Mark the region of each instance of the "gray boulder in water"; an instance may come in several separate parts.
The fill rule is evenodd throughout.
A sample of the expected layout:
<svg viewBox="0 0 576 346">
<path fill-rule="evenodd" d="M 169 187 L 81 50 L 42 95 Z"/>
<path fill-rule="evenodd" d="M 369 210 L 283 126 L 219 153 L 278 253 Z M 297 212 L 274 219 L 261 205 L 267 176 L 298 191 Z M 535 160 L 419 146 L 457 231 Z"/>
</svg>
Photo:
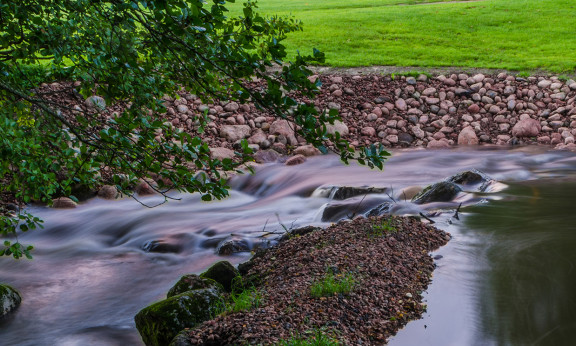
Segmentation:
<svg viewBox="0 0 576 346">
<path fill-rule="evenodd" d="M 216 251 L 220 255 L 231 255 L 235 253 L 244 252 L 250 252 L 251 249 L 247 241 L 242 239 L 243 240 L 227 240 L 219 244 Z"/>
<path fill-rule="evenodd" d="M 6 315 L 17 308 L 20 304 L 22 299 L 20 293 L 10 286 L 4 284 L 0 284 L 0 318 Z"/>
<path fill-rule="evenodd" d="M 476 170 L 471 170 L 456 174 L 448 178 L 444 181 L 428 186 L 420 193 L 413 198 L 412 202 L 416 204 L 422 204 L 434 202 L 445 202 L 452 201 L 461 191 L 485 192 L 495 181 L 485 174 Z"/>
<path fill-rule="evenodd" d="M 482 192 L 486 190 L 489 186 L 495 182 L 494 180 L 487 175 L 477 170 L 472 170 L 468 171 L 462 172 L 448 178 L 447 181 L 455 183 L 461 185 L 465 186 L 474 187 L 476 191 Z"/>
<path fill-rule="evenodd" d="M 426 188 L 419 194 L 412 199 L 412 202 L 416 204 L 423 204 L 433 202 L 443 202 L 452 201 L 463 189 L 455 183 L 448 181 L 443 181 L 434 184 Z"/>
<path fill-rule="evenodd" d="M 384 193 L 388 190 L 386 188 L 368 187 L 355 187 L 344 186 L 340 187 L 337 187 L 333 189 L 332 198 L 335 200 L 344 200 L 349 198 L 371 194 L 379 194 Z"/>
</svg>

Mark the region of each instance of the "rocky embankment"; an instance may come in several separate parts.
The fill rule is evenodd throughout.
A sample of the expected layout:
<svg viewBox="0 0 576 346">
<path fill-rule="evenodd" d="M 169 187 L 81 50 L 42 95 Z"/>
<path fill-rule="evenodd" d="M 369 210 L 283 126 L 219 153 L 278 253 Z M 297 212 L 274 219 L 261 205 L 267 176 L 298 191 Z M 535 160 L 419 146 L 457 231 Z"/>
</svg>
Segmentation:
<svg viewBox="0 0 576 346">
<path fill-rule="evenodd" d="M 523 78 L 502 73 L 495 76 L 456 74 L 431 78 L 424 75 L 417 77 L 398 77 L 370 75 L 323 75 L 311 77 L 321 79 L 323 86 L 316 100 L 301 100 L 314 103 L 320 109 L 338 109 L 343 121 L 327 127 L 330 132 L 338 131 L 355 146 L 380 143 L 389 148 L 406 147 L 447 148 L 456 145 L 496 144 L 503 145 L 530 143 L 552 145 L 559 149 L 576 147 L 574 140 L 576 133 L 576 82 L 572 80 L 563 81 L 555 77 L 531 77 Z M 292 125 L 283 120 L 278 120 L 249 104 L 245 105 L 224 101 L 217 104 L 203 104 L 196 96 L 183 94 L 179 100 L 167 99 L 168 111 L 166 115 L 171 122 L 187 131 L 194 132 L 194 114 L 208 110 L 209 121 L 207 138 L 216 156 L 233 156 L 232 149 L 237 141 L 244 138 L 256 149 L 273 149 L 279 153 L 313 155 L 318 153 L 294 133 Z M 264 154 L 260 161 L 265 161 L 268 156 Z"/>
<path fill-rule="evenodd" d="M 310 76 L 311 80 L 321 79 L 322 86 L 315 100 L 301 99 L 301 102 L 313 103 L 319 111 L 337 109 L 343 121 L 327 126 L 328 133 L 338 132 L 356 148 L 380 142 L 387 148 L 417 147 L 435 149 L 448 148 L 458 145 L 510 145 L 535 143 L 562 149 L 576 150 L 576 82 L 555 77 L 520 77 L 503 73 L 492 75 L 462 73 L 430 77 L 421 74 L 417 77 L 367 74 L 327 74 Z M 240 140 L 246 139 L 255 151 L 254 160 L 259 163 L 280 161 L 292 166 L 304 162 L 308 156 L 321 154 L 296 133 L 297 127 L 288 120 L 279 119 L 250 103 L 240 104 L 224 100 L 206 104 L 198 96 L 181 91 L 177 97 L 164 96 L 166 113 L 159 115 L 178 129 L 203 138 L 208 143 L 213 158 L 236 158 L 234 150 L 239 147 Z M 103 122 L 123 111 L 125 104 L 107 105 L 102 97 L 92 96 L 84 101 L 74 90 L 72 83 L 54 83 L 43 87 L 67 116 L 74 117 L 75 112 L 101 110 L 99 116 Z M 105 186 L 98 193 L 102 198 L 114 199 L 118 194 L 113 186 Z M 74 207 L 75 203 L 65 197 L 54 201 L 56 207 Z M 144 181 L 134 189 L 139 194 L 155 193 Z M 200 116 L 206 113 L 209 120 L 205 131 L 200 131 Z"/>
<path fill-rule="evenodd" d="M 559 149 L 576 147 L 574 140 L 576 133 L 576 82 L 555 77 L 520 77 L 501 73 L 495 76 L 481 74 L 471 75 L 461 73 L 431 77 L 421 75 L 417 77 L 337 74 L 311 76 L 311 80 L 321 79 L 323 85 L 316 99 L 299 101 L 313 103 L 320 110 L 337 109 L 343 121 L 327 127 L 329 132 L 339 132 L 356 147 L 380 142 L 387 148 L 407 147 L 446 148 L 456 145 L 494 144 L 503 145 L 530 143 L 552 145 Z M 234 149 L 242 139 L 247 139 L 254 150 L 272 149 L 279 154 L 311 156 L 319 153 L 295 133 L 293 124 L 285 120 L 280 120 L 251 104 L 222 101 L 207 104 L 195 95 L 183 92 L 176 97 L 164 97 L 167 112 L 161 116 L 175 127 L 194 135 L 202 136 L 208 143 L 215 158 L 234 157 Z M 81 103 L 76 96 L 70 93 L 59 100 L 67 109 L 88 110 L 94 104 L 105 106 L 103 98 L 92 97 Z M 103 120 L 114 116 L 123 110 L 123 105 L 112 105 L 103 110 Z M 280 157 L 269 152 L 256 154 L 256 162 L 274 161 Z M 206 111 L 208 118 L 206 133 L 199 134 L 199 116 Z M 55 91 L 68 88 L 66 84 L 55 83 L 44 86 Z M 294 159 L 290 164 L 302 162 Z"/>
</svg>

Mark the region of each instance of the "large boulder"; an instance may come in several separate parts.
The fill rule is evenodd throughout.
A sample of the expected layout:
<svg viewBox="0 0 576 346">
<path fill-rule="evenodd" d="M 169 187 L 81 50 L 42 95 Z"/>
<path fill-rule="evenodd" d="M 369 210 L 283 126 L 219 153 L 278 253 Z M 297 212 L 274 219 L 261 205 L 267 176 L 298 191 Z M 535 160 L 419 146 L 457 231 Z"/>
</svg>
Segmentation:
<svg viewBox="0 0 576 346">
<path fill-rule="evenodd" d="M 309 157 L 309 156 L 313 156 L 321 154 L 320 150 L 315 147 L 312 145 L 305 145 L 299 147 L 295 149 L 293 153 L 297 155 L 303 155 Z"/>
<path fill-rule="evenodd" d="M 205 321 L 212 319 L 220 312 L 223 300 L 218 289 L 214 288 L 208 288 L 204 289 L 188 291 L 183 293 L 155 303 L 141 310 L 135 317 L 136 326 L 145 344 L 149 346 L 161 346 L 168 345 L 177 334 L 185 328 L 192 328 Z"/>
<path fill-rule="evenodd" d="M 189 291 L 205 289 L 212 288 L 219 292 L 219 293 L 223 293 L 224 289 L 221 284 L 211 279 L 201 277 L 195 274 L 186 274 L 180 278 L 176 284 L 169 290 L 167 294 L 167 298 L 169 298 Z"/>
<path fill-rule="evenodd" d="M 412 202 L 416 204 L 423 204 L 433 202 L 443 202 L 452 201 L 462 190 L 458 185 L 452 182 L 448 181 L 443 181 L 427 187 L 419 194 L 413 198 Z"/>
<path fill-rule="evenodd" d="M 299 143 L 295 137 L 295 126 L 291 123 L 284 119 L 280 119 L 273 122 L 269 129 L 269 134 L 281 135 L 285 136 L 288 141 L 290 145 L 296 145 Z"/>
<path fill-rule="evenodd" d="M 480 142 L 474 130 L 471 126 L 468 126 L 463 129 L 458 136 L 458 145 L 476 145 Z"/>
<path fill-rule="evenodd" d="M 78 204 L 71 199 L 67 197 L 58 197 L 60 198 L 53 199 L 52 202 L 52 207 L 56 209 L 69 209 L 76 208 Z"/>
<path fill-rule="evenodd" d="M 17 308 L 20 304 L 22 299 L 20 293 L 10 286 L 4 284 L 0 284 L 0 318 L 6 315 Z"/>
<path fill-rule="evenodd" d="M 215 159 L 219 160 L 223 160 L 227 158 L 231 159 L 235 157 L 235 153 L 233 150 L 223 147 L 218 147 L 216 148 L 210 148 L 210 153 L 212 158 Z"/>
<path fill-rule="evenodd" d="M 275 162 L 279 160 L 281 156 L 281 154 L 276 151 L 271 149 L 266 149 L 268 150 L 261 150 L 257 151 L 254 155 L 254 158 L 257 163 L 264 163 Z"/>
<path fill-rule="evenodd" d="M 284 119 L 279 119 L 281 120 L 277 120 L 272 123 L 269 129 L 269 133 L 272 134 L 284 135 L 287 138 L 295 136 L 294 125 Z"/>
<path fill-rule="evenodd" d="M 331 195 L 332 199 L 337 200 L 342 200 L 358 196 L 364 196 L 370 194 L 381 194 L 386 192 L 388 188 L 368 187 L 358 187 L 342 186 L 340 187 L 335 187 L 332 191 Z"/>
<path fill-rule="evenodd" d="M 214 280 L 222 285 L 227 292 L 231 292 L 232 282 L 235 277 L 241 275 L 238 271 L 230 262 L 226 261 L 220 261 L 211 266 L 211 267 L 199 276 L 206 278 Z"/>
<path fill-rule="evenodd" d="M 523 119 L 516 123 L 512 129 L 512 135 L 516 137 L 533 137 L 538 136 L 541 130 L 541 126 L 539 122 L 535 119 L 527 118 L 528 119 Z"/>
<path fill-rule="evenodd" d="M 347 136 L 349 133 L 349 129 L 347 125 L 341 121 L 337 120 L 332 124 L 327 124 L 326 126 L 326 130 L 328 134 L 335 134 L 336 132 L 340 133 L 341 136 Z"/>
<path fill-rule="evenodd" d="M 447 181 L 466 186 L 471 187 L 475 190 L 481 192 L 485 191 L 496 182 L 491 178 L 485 174 L 477 170 L 474 169 L 469 171 L 465 171 L 454 175 L 448 178 Z M 471 189 L 467 188 L 465 189 L 468 191 Z"/>
<path fill-rule="evenodd" d="M 100 198 L 111 200 L 117 198 L 119 194 L 117 189 L 116 186 L 110 185 L 103 185 L 99 190 L 97 194 Z"/>
<path fill-rule="evenodd" d="M 292 157 L 290 157 L 287 161 L 286 159 L 285 165 L 290 166 L 298 165 L 303 163 L 307 161 L 306 156 L 299 154 Z"/>
<path fill-rule="evenodd" d="M 229 141 L 233 143 L 239 140 L 246 138 L 250 135 L 251 130 L 250 126 L 246 125 L 222 125 L 220 129 L 220 133 L 221 137 L 228 139 Z"/>
</svg>

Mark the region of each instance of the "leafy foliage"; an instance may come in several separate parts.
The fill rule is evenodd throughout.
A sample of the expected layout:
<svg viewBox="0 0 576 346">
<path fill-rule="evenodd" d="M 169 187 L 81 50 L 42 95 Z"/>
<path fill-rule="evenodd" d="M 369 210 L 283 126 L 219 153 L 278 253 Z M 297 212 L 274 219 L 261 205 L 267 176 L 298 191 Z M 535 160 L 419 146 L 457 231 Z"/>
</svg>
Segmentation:
<svg viewBox="0 0 576 346">
<path fill-rule="evenodd" d="M 318 147 L 338 151 L 345 162 L 352 159 L 381 168 L 386 152 L 374 147 L 357 153 L 341 136 L 327 134 L 325 125 L 339 119 L 336 113 L 318 113 L 312 105 L 299 103 L 291 96 L 295 93 L 312 98 L 319 84 L 308 81 L 311 72 L 306 67 L 309 62 L 323 62 L 324 55 L 315 49 L 312 56 L 297 56 L 293 62 L 284 65 L 286 52 L 282 42 L 288 33 L 301 30 L 301 23 L 292 18 L 275 16 L 263 17 L 256 12 L 256 2 L 245 1 L 241 17 L 228 17 L 225 1 L 177 0 L 96 0 L 29 0 L 0 2 L 0 178 L 4 180 L 0 192 L 11 194 L 20 203 L 39 201 L 48 203 L 56 196 L 73 196 L 73 187 L 79 185 L 91 188 L 110 183 L 128 195 L 139 179 L 155 179 L 159 184 L 152 187 L 165 196 L 169 189 L 201 193 L 204 201 L 226 197 L 228 187 L 220 172 L 234 170 L 250 159 L 251 152 L 245 142 L 235 160 L 211 159 L 209 147 L 200 136 L 192 136 L 163 121 L 161 114 L 165 112 L 163 97 L 184 89 L 204 99 L 249 101 L 299 125 L 299 134 Z M 97 95 L 104 99 L 92 98 L 92 103 L 82 108 L 73 108 L 59 97 L 60 93 L 74 94 L 79 101 Z M 1 235 L 17 234 L 19 220 L 4 214 Z M 57 80 L 76 81 L 59 88 L 40 88 L 42 82 L 50 83 Z M 257 89 L 248 86 L 254 76 L 263 81 L 266 87 Z M 119 105 L 123 111 L 119 114 L 111 114 L 102 101 L 109 105 Z M 200 133 L 208 121 L 205 116 L 196 119 Z M 30 215 L 24 214 L 24 224 L 38 224 Z M 195 174 L 201 170 L 206 173 L 200 178 Z M 277 72 L 269 72 L 272 66 L 278 66 Z M 17 254 L 13 249 L 2 254 Z"/>
</svg>

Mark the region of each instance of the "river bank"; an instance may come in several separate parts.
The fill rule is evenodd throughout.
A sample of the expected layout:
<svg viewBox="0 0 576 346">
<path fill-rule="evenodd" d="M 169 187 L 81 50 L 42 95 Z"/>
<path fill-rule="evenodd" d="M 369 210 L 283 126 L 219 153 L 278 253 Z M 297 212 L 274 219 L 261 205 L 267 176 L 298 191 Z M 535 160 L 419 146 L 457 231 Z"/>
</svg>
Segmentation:
<svg viewBox="0 0 576 346">
<path fill-rule="evenodd" d="M 301 102 L 313 103 L 320 111 L 334 109 L 338 111 L 342 120 L 326 127 L 329 133 L 338 132 L 356 148 L 380 143 L 387 149 L 408 148 L 444 149 L 456 146 L 490 145 L 507 146 L 526 144 L 539 144 L 559 149 L 576 150 L 576 81 L 552 76 L 519 77 L 503 72 L 494 75 L 455 73 L 448 75 L 429 76 L 422 74 L 417 76 L 372 74 L 369 70 L 337 70 L 309 77 L 313 81 L 320 80 L 322 85 L 316 99 L 300 99 Z M 256 163 L 284 162 L 288 165 L 300 164 L 310 157 L 321 153 L 297 134 L 298 126 L 287 120 L 277 118 L 251 103 L 243 104 L 226 101 L 205 103 L 198 97 L 183 91 L 176 97 L 164 96 L 165 113 L 157 116 L 171 123 L 175 128 L 201 138 L 209 145 L 212 157 L 219 159 L 235 159 L 240 140 L 246 139 L 253 150 Z M 52 97 L 51 102 L 60 106 L 64 115 L 72 119 L 77 111 L 90 111 L 93 101 L 105 106 L 104 99 L 94 96 L 84 101 L 74 91 L 72 83 L 43 84 L 44 91 Z M 103 122 L 122 112 L 126 104 L 107 105 L 99 115 Z M 100 191 L 91 191 L 92 195 L 99 193 L 100 197 L 113 199 L 118 195 L 113 187 L 106 186 Z M 141 194 L 154 193 L 146 181 L 134 188 Z M 207 128 L 202 128 L 197 119 L 206 113 L 208 118 Z M 73 207 L 74 203 L 69 200 L 59 200 L 56 206 Z M 10 201 L 10 195 L 2 196 L 2 201 Z M 256 80 L 251 87 L 259 86 Z"/>
<path fill-rule="evenodd" d="M 456 73 L 448 75 L 428 76 L 387 75 L 327 70 L 329 73 L 310 76 L 311 81 L 320 80 L 322 85 L 315 99 L 300 99 L 301 102 L 313 103 L 320 111 L 337 109 L 343 121 L 327 127 L 329 133 L 339 132 L 356 147 L 381 143 L 387 148 L 419 147 L 436 149 L 460 145 L 493 144 L 497 145 L 536 144 L 551 145 L 559 149 L 575 149 L 574 138 L 576 134 L 576 84 L 574 80 L 548 76 L 519 77 L 502 72 L 496 75 Z M 312 148 L 294 131 L 298 129 L 291 121 L 280 120 L 251 103 L 243 104 L 224 100 L 205 104 L 199 97 L 182 91 L 176 97 L 164 96 L 166 111 L 160 117 L 182 131 L 201 137 L 209 144 L 213 156 L 220 158 L 234 157 L 234 150 L 241 139 L 247 139 L 256 153 L 256 162 L 264 162 L 279 158 L 268 154 L 258 154 L 260 150 L 272 149 L 280 154 L 312 156 L 320 153 Z M 90 101 L 83 105 L 68 83 L 54 83 L 43 87 L 48 91 L 65 91 L 60 98 L 52 101 L 62 104 L 64 110 L 88 111 Z M 123 110 L 124 105 L 111 105 L 102 112 L 102 120 L 113 117 Z M 197 120 L 206 111 L 208 118 L 207 129 L 201 129 Z M 258 81 L 254 81 L 252 87 L 258 87 Z M 98 98 L 99 104 L 105 100 Z"/>
</svg>

